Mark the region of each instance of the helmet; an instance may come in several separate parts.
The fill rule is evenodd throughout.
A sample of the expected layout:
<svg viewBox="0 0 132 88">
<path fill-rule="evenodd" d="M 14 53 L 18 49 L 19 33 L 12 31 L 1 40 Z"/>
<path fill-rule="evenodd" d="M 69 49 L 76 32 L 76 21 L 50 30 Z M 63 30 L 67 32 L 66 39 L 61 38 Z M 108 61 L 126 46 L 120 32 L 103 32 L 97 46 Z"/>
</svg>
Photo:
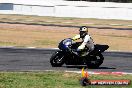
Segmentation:
<svg viewBox="0 0 132 88">
<path fill-rule="evenodd" d="M 80 33 L 80 37 L 83 38 L 87 35 L 88 29 L 86 26 L 81 26 L 79 31 Z"/>
</svg>

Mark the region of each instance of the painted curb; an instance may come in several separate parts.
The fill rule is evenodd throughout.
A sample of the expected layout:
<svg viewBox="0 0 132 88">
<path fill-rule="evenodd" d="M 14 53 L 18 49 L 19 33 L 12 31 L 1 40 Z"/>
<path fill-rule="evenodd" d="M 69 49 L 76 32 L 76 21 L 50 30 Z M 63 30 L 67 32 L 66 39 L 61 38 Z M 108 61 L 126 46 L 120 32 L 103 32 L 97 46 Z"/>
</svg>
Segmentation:
<svg viewBox="0 0 132 88">
<path fill-rule="evenodd" d="M 101 72 L 93 71 L 88 71 L 87 70 L 88 74 L 93 75 L 120 75 L 118 76 L 123 75 L 132 75 L 132 73 L 128 72 L 103 72 L 99 71 Z M 21 72 L 45 72 L 43 71 L 50 72 L 55 72 L 53 71 L 58 72 L 62 70 L 27 70 L 29 71 L 23 70 L 18 71 Z M 61 72 L 75 73 L 80 74 L 81 74 L 81 71 L 73 71 L 65 70 Z M 4 72 L 11 72 L 9 71 L 1 71 Z M 17 71 L 10 71 L 13 72 L 19 72 Z M 1 73 L 1 72 L 0 71 L 0 73 Z"/>
<path fill-rule="evenodd" d="M 126 72 L 100 72 L 94 71 L 96 72 L 92 71 L 88 71 L 88 75 L 89 74 L 93 75 L 91 74 L 96 75 L 132 75 L 132 73 Z M 68 73 L 72 72 L 70 73 L 76 73 L 80 74 L 82 72 L 80 71 L 70 71 L 66 70 L 63 72 L 70 72 Z M 55 70 L 44 70 L 47 71 L 57 71 Z"/>
<path fill-rule="evenodd" d="M 88 74 L 92 74 L 101 75 L 132 75 L 132 73 L 126 72 L 98 72 L 94 71 L 96 72 L 90 71 L 88 71 Z M 79 73 L 81 73 L 81 71 L 64 71 L 66 72 Z"/>
</svg>

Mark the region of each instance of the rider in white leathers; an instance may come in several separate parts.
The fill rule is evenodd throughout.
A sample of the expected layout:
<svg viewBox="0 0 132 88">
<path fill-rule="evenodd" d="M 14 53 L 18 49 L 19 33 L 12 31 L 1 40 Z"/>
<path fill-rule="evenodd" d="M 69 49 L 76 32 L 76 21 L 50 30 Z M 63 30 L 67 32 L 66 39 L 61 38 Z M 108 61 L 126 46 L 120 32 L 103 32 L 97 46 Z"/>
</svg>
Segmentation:
<svg viewBox="0 0 132 88">
<path fill-rule="evenodd" d="M 94 44 L 93 40 L 89 34 L 88 33 L 88 28 L 86 26 L 82 26 L 81 28 L 80 26 L 79 34 L 73 37 L 72 40 L 75 41 L 75 40 L 82 39 L 82 43 L 77 49 L 77 51 L 82 51 L 87 47 L 89 52 L 93 51 L 94 49 Z"/>
</svg>

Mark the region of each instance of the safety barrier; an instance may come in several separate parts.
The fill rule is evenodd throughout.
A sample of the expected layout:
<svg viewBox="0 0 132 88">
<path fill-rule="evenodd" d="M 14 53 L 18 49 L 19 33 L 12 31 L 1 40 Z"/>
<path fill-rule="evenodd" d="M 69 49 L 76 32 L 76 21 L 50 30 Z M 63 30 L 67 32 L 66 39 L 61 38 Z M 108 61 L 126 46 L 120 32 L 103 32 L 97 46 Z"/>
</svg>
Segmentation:
<svg viewBox="0 0 132 88">
<path fill-rule="evenodd" d="M 47 16 L 64 17 L 70 17 L 87 18 L 91 18 L 108 19 L 119 19 L 128 20 L 132 20 L 132 3 L 119 3 L 101 2 L 93 2 L 75 1 L 55 1 L 57 2 L 49 1 L 44 1 L 40 0 L 42 1 L 40 2 L 35 1 L 35 2 L 24 2 L 24 4 L 21 0 L 21 2 L 1 2 L 0 5 L 0 14 L 19 14 L 30 15 Z M 36 2 L 37 2 L 38 3 L 34 3 Z"/>
</svg>

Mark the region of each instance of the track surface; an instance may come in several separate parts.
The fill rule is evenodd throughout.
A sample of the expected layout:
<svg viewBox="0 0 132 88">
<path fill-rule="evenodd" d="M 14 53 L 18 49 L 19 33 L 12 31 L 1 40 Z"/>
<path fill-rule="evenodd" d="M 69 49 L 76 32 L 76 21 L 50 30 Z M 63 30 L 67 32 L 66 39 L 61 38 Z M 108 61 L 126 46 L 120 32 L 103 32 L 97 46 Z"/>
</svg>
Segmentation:
<svg viewBox="0 0 132 88">
<path fill-rule="evenodd" d="M 61 67 L 51 67 L 49 60 L 53 52 L 55 52 L 55 50 L 51 49 L 33 49 L 15 48 L 0 48 L 0 71 L 36 71 L 41 70 L 39 71 L 48 70 L 69 70 L 80 71 L 81 69 L 81 67 L 79 66 L 72 66 L 66 67 L 65 65 Z M 105 52 L 103 54 L 105 58 L 104 63 L 99 67 L 101 68 L 95 69 L 88 69 L 88 71 L 115 71 L 122 72 L 120 71 L 127 72 L 132 72 L 132 53 L 118 52 Z"/>
</svg>

